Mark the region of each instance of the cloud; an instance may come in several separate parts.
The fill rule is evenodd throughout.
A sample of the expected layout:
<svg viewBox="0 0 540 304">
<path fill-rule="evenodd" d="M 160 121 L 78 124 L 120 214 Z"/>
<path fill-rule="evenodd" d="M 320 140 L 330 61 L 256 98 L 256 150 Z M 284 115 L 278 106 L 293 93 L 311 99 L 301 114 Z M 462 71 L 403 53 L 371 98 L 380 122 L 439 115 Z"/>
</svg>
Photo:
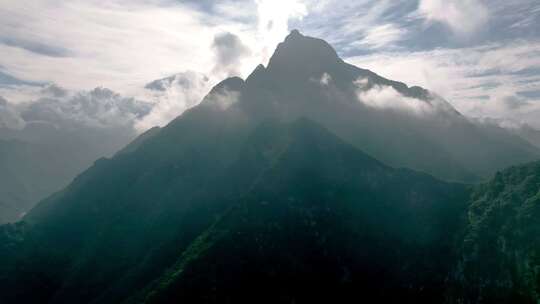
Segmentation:
<svg viewBox="0 0 540 304">
<path fill-rule="evenodd" d="M 172 88 L 179 87 L 188 90 L 192 88 L 196 88 L 202 86 L 201 84 L 207 83 L 210 79 L 206 76 L 193 71 L 188 71 L 186 72 L 180 73 L 164 78 L 153 81 L 145 85 L 145 89 L 153 91 L 166 91 Z"/>
<path fill-rule="evenodd" d="M 5 128 L 19 130 L 25 127 L 25 123 L 23 119 L 22 119 L 12 105 L 8 103 L 6 99 L 0 96 L 0 129 Z"/>
<path fill-rule="evenodd" d="M 241 3 L 235 1 L 209 2 L 201 3 L 190 1 L 185 2 L 175 1 L 112 0 L 105 3 L 95 0 L 76 0 L 67 2 L 29 1 L 23 0 L 0 6 L 0 37 L 4 43 L 0 43 L 0 65 L 10 74 L 21 79 L 58 84 L 72 90 L 82 90 L 98 86 L 105 86 L 121 93 L 126 94 L 151 80 L 189 70 L 207 74 L 222 60 L 227 60 L 238 51 L 244 55 L 248 48 L 252 53 L 243 60 L 233 72 L 244 77 L 258 64 L 266 61 L 289 30 L 288 25 L 290 19 L 300 19 L 307 11 L 302 1 L 277 0 L 252 0 Z M 230 69 L 235 63 L 227 62 Z"/>
<path fill-rule="evenodd" d="M 446 97 L 463 113 L 474 116 L 492 115 L 533 121 L 539 97 L 523 96 L 520 92 L 536 92 L 540 82 L 537 43 L 540 35 L 535 26 L 540 15 L 540 7 L 535 0 L 508 1 L 460 0 L 453 1 L 429 0 L 359 0 L 346 3 L 336 0 L 252 0 L 196 1 L 142 0 L 124 1 L 75 0 L 67 2 L 21 0 L 0 7 L 0 71 L 21 81 L 0 87 L 0 94 L 13 104 L 27 104 L 43 97 L 45 93 L 32 84 L 56 83 L 70 94 L 102 86 L 138 100 L 145 100 L 151 107 L 150 113 L 137 121 L 138 130 L 155 125 L 163 125 L 190 107 L 196 105 L 215 83 L 230 75 L 247 76 L 258 63 L 266 63 L 276 46 L 292 28 L 298 28 L 306 34 L 326 39 L 335 46 L 340 55 L 389 78 L 424 86 Z M 185 76 L 191 87 L 180 84 L 182 77 L 172 76 L 170 85 L 164 79 L 171 75 L 179 75 L 193 73 L 200 76 Z M 141 88 L 154 79 L 163 86 L 161 90 Z M 60 96 L 48 96 L 53 99 L 66 99 Z M 514 107 L 507 105 L 518 99 Z M 448 36 L 448 29 L 456 34 Z M 208 81 L 200 82 L 206 76 Z"/>
<path fill-rule="evenodd" d="M 37 100 L 43 96 L 43 91 L 44 87 L 40 86 L 29 85 L 23 84 L 17 84 L 19 85 L 0 86 L 0 96 L 3 96 L 10 104 L 17 105 L 32 102 Z"/>
<path fill-rule="evenodd" d="M 360 78 L 355 81 L 355 85 L 357 86 L 357 96 L 359 101 L 368 107 L 380 110 L 391 110 L 409 114 L 420 115 L 424 115 L 434 113 L 436 109 L 428 102 L 414 98 L 406 97 L 402 95 L 391 86 L 376 85 L 368 89 L 367 88 L 368 83 L 367 83 L 366 79 Z"/>
<path fill-rule="evenodd" d="M 220 91 L 214 93 L 210 96 L 209 96 L 208 104 L 220 110 L 225 110 L 232 106 L 234 104 L 238 102 L 240 97 L 240 93 L 241 92 L 224 89 L 222 90 L 218 90 Z"/>
<path fill-rule="evenodd" d="M 325 72 L 318 78 L 318 79 L 314 77 L 309 79 L 312 82 L 317 83 L 322 86 L 325 87 L 329 86 L 333 80 L 331 75 Z"/>
<path fill-rule="evenodd" d="M 390 46 L 394 43 L 398 41 L 402 40 L 406 38 L 407 30 L 400 28 L 393 24 L 384 24 L 369 29 L 366 33 L 364 38 L 358 43 L 360 46 L 365 45 L 373 49 L 378 49 Z"/>
<path fill-rule="evenodd" d="M 241 71 L 238 69 L 241 64 L 243 57 L 250 55 L 250 51 L 247 46 L 244 45 L 237 35 L 228 32 L 222 33 L 215 36 L 212 47 L 215 52 L 216 62 L 213 71 L 215 73 L 224 73 L 227 77 L 240 75 Z"/>
<path fill-rule="evenodd" d="M 332 80 L 331 74 L 330 76 L 329 74 L 325 72 L 321 77 L 320 82 L 321 85 L 328 86 L 329 84 Z"/>
<path fill-rule="evenodd" d="M 47 122 L 59 126 L 65 127 L 69 125 L 75 126 L 79 125 L 96 128 L 125 127 L 130 128 L 136 120 L 140 119 L 148 114 L 151 110 L 151 106 L 144 102 L 131 98 L 123 97 L 116 93 L 108 89 L 99 87 L 89 91 L 82 91 L 69 94 L 56 87 L 50 87 L 43 92 L 43 97 L 36 101 L 29 104 L 21 112 L 21 116 L 27 122 Z"/>
<path fill-rule="evenodd" d="M 519 92 L 531 92 L 540 91 L 540 77 L 534 70 L 540 68 L 540 43 L 518 41 L 509 43 L 493 43 L 471 48 L 451 49 L 439 49 L 431 51 L 409 52 L 381 52 L 377 54 L 349 58 L 350 63 L 375 71 L 381 75 L 391 79 L 406 80 L 408 84 L 421 86 L 439 94 L 449 101 L 460 112 L 471 117 L 491 117 L 518 120 L 538 126 L 540 120 L 528 113 L 536 113 L 540 107 L 540 98 L 534 94 L 519 95 Z"/>
<path fill-rule="evenodd" d="M 162 126 L 178 116 L 188 109 L 198 104 L 209 91 L 215 82 L 203 74 L 191 71 L 180 73 L 161 79 L 151 82 L 144 87 L 147 89 L 137 92 L 136 96 L 140 99 L 147 101 L 152 105 L 151 111 L 145 116 L 135 122 L 135 129 L 141 132 L 155 126 Z"/>
<path fill-rule="evenodd" d="M 459 35 L 469 35 L 474 33 L 481 29 L 487 22 L 489 18 L 489 11 L 487 6 L 480 0 L 456 0 L 452 1 L 442 0 L 420 0 L 418 10 L 421 15 L 429 22 L 438 22 L 447 26 L 455 33 Z"/>
<path fill-rule="evenodd" d="M 416 10 L 415 1 L 362 0 L 346 2 L 335 0 L 318 1 L 312 0 L 305 0 L 308 13 L 300 20 L 290 20 L 294 27 L 298 27 L 304 34 L 315 36 L 326 40 L 337 47 L 340 54 L 345 55 L 352 53 L 356 54 L 375 51 L 379 48 L 386 46 L 391 47 L 408 37 L 410 24 L 408 14 Z"/>
<path fill-rule="evenodd" d="M 213 66 L 213 54 L 210 46 L 215 34 L 235 25 L 223 20 L 219 26 L 207 25 L 207 21 L 219 21 L 219 17 L 212 18 L 189 6 L 180 3 L 157 1 L 131 1 L 113 0 L 106 3 L 96 0 L 74 1 L 53 3 L 49 1 L 17 1 L 0 7 L 0 37 L 14 43 L 0 44 L 0 63 L 10 75 L 23 79 L 56 83 L 69 89 L 82 90 L 103 85 L 124 93 L 151 80 L 183 70 L 196 70 L 206 66 Z M 50 46 L 67 51 L 68 56 L 51 56 L 55 52 L 44 51 L 44 47 L 21 47 L 25 45 Z M 23 36 L 25 43 L 21 42 Z"/>
<path fill-rule="evenodd" d="M 19 48 L 41 55 L 49 56 L 54 57 L 65 57 L 69 56 L 69 51 L 65 49 L 58 47 L 50 45 L 43 44 L 39 42 L 31 41 L 26 40 L 15 37 L 0 37 L 0 43 L 9 46 Z"/>
<path fill-rule="evenodd" d="M 69 92 L 63 88 L 55 84 L 51 84 L 46 86 L 41 90 L 42 95 L 48 97 L 61 98 L 65 97 L 69 95 Z"/>
<path fill-rule="evenodd" d="M 506 96 L 502 99 L 502 103 L 503 101 L 505 107 L 510 110 L 515 110 L 532 105 L 529 101 L 523 98 L 519 98 L 518 96 L 514 95 L 509 95 L 511 96 Z"/>
<path fill-rule="evenodd" d="M 17 85 L 33 85 L 38 86 L 43 84 L 33 82 L 25 81 L 12 76 L 8 74 L 3 72 L 0 69 L 0 87 L 3 87 Z"/>
<path fill-rule="evenodd" d="M 13 87 L 5 90 L 5 92 L 15 91 L 14 96 L 25 96 L 29 99 L 16 102 L 0 97 L 0 128 L 23 129 L 27 124 L 38 123 L 45 123 L 56 127 L 71 130 L 76 130 L 85 128 L 102 129 L 123 129 L 128 133 L 135 133 L 134 125 L 149 114 L 154 106 L 150 103 L 130 97 L 124 97 L 108 89 L 100 87 L 87 91 L 69 91 L 54 84 L 39 88 L 25 86 Z"/>
<path fill-rule="evenodd" d="M 267 61 L 274 51 L 277 44 L 282 41 L 284 37 L 288 34 L 289 30 L 288 24 L 290 19 L 302 19 L 307 13 L 307 7 L 303 2 L 296 0 L 256 0 L 258 17 L 258 36 L 262 43 L 262 52 L 263 62 Z"/>
</svg>

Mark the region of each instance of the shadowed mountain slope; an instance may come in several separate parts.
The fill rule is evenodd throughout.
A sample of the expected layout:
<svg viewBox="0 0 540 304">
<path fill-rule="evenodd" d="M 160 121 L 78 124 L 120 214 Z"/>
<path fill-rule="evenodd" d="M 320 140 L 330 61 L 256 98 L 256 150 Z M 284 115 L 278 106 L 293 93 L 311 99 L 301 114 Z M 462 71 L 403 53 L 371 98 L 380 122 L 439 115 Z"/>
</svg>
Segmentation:
<svg viewBox="0 0 540 304">
<path fill-rule="evenodd" d="M 326 42 L 293 32 L 278 47 L 267 68 L 260 66 L 245 80 L 230 77 L 214 87 L 201 103 L 160 129 L 154 129 L 111 158 L 99 160 L 64 189 L 43 201 L 19 223 L 0 227 L 0 303 L 43 303 L 200 302 L 308 302 L 346 298 L 431 303 L 444 301 L 447 283 L 461 251 L 456 250 L 468 201 L 468 186 L 438 180 L 428 174 L 394 167 L 406 166 L 448 179 L 475 180 L 502 166 L 535 157 L 537 149 L 501 129 L 475 125 L 456 112 L 448 103 L 425 90 L 389 80 L 343 62 Z"/>
<path fill-rule="evenodd" d="M 254 300 L 263 303 L 308 303 L 316 301 L 375 300 L 413 300 L 424 303 L 441 302 L 449 264 L 443 261 L 453 261 L 452 240 L 464 205 L 466 192 L 463 186 L 443 183 L 429 176 L 406 170 L 391 169 L 348 145 L 313 122 L 301 119 L 289 125 L 263 125 L 255 131 L 241 157 L 241 167 L 256 167 L 263 163 L 268 164 L 245 194 L 184 250 L 178 260 L 166 273 L 133 299 L 133 303 L 218 302 L 250 302 Z"/>
<path fill-rule="evenodd" d="M 376 158 L 394 166 L 411 168 L 429 173 L 444 179 L 466 181 L 473 181 L 488 177 L 497 170 L 513 164 L 535 160 L 540 157 L 539 150 L 524 140 L 499 127 L 472 123 L 441 98 L 419 87 L 409 87 L 403 83 L 386 79 L 368 70 L 361 69 L 343 62 L 330 45 L 322 40 L 304 36 L 294 30 L 277 48 L 267 67 L 259 66 L 248 78 L 241 96 L 243 108 L 253 116 L 274 116 L 290 119 L 303 116 L 318 122 L 342 138 Z"/>
<path fill-rule="evenodd" d="M 195 255 L 187 264 L 183 259 L 209 238 L 220 238 L 217 247 L 210 246 L 204 256 L 222 256 L 217 262 L 227 266 L 214 279 L 224 285 L 217 289 L 216 299 L 248 300 L 229 284 L 244 284 L 251 278 L 278 285 L 256 285 L 252 292 L 270 293 L 277 286 L 286 289 L 267 299 L 311 299 L 318 294 L 307 294 L 308 283 L 295 290 L 286 288 L 294 280 L 321 270 L 331 275 L 314 283 L 317 287 L 327 283 L 350 294 L 357 283 L 371 281 L 372 285 L 366 285 L 366 292 L 375 285 L 393 290 L 395 294 L 428 302 L 441 297 L 448 264 L 441 262 L 452 260 L 452 238 L 457 228 L 467 192 L 464 186 L 440 182 L 427 175 L 403 169 L 393 169 L 362 153 L 311 121 L 301 119 L 291 123 L 262 122 L 235 149 L 230 138 L 238 135 L 231 126 L 208 126 L 203 141 L 191 142 L 189 147 L 198 153 L 176 150 L 179 156 L 173 164 L 170 158 L 153 162 L 143 161 L 153 151 L 140 148 L 137 152 L 98 162 L 64 191 L 44 202 L 27 216 L 20 242 L 14 242 L 22 253 L 5 268 L 15 274 L 3 278 L 2 287 L 10 286 L 10 293 L 2 293 L 6 302 L 21 300 L 32 302 L 42 299 L 51 303 L 87 302 L 112 303 L 127 299 L 138 289 L 154 291 L 152 281 L 161 281 L 162 274 L 179 264 L 194 267 L 201 263 Z M 202 277 L 200 292 L 181 296 L 165 296 L 165 299 L 203 300 L 213 274 L 212 269 L 197 271 Z M 259 274 L 239 273 L 237 279 L 229 276 L 244 267 L 261 269 Z M 201 151 L 217 151 L 220 157 L 227 148 L 236 158 L 219 158 L 212 152 L 205 155 Z M 248 264 L 241 266 L 229 259 L 237 254 Z M 148 141 L 148 147 L 158 145 L 158 136 Z M 372 289 L 370 296 L 376 297 L 383 289 Z M 213 229 L 228 232 L 219 237 L 214 235 Z M 342 276 L 353 276 L 350 282 L 341 283 Z M 182 277 L 169 283 L 175 286 L 184 282 Z M 266 259 L 271 259 L 266 270 L 262 265 Z M 278 271 L 275 281 L 268 274 Z M 427 257 L 435 254 L 440 258 L 436 261 Z M 222 147 L 220 141 L 225 139 L 228 147 Z M 167 288 L 157 294 L 172 292 Z M 187 122 L 188 115 L 177 124 Z M 28 276 L 39 272 L 41 276 Z M 54 263 L 42 263 L 51 259 Z"/>
</svg>

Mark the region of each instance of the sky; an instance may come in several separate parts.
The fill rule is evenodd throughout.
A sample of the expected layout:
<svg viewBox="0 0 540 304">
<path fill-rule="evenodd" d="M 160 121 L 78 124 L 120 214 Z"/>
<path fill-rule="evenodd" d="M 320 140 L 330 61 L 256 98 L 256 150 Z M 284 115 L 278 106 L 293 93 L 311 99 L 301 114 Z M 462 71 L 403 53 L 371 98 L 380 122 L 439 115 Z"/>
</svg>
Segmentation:
<svg viewBox="0 0 540 304">
<path fill-rule="evenodd" d="M 227 0 L 221 1 L 199 0 L 186 1 L 174 0 L 74 0 L 68 1 L 46 0 L 0 0 L 0 127 L 23 128 L 28 115 L 20 114 L 38 109 L 93 125 L 130 124 L 139 132 L 156 125 L 163 125 L 190 107 L 196 105 L 214 84 L 229 76 L 246 77 L 259 63 L 266 64 L 278 43 L 293 29 L 299 29 L 303 34 L 324 39 L 334 46 L 345 61 L 373 71 L 385 77 L 426 88 L 443 97 L 462 113 L 473 118 L 493 120 L 511 128 L 525 123 L 540 129 L 540 2 L 536 0 L 363 0 L 349 1 L 327 0 Z"/>
</svg>

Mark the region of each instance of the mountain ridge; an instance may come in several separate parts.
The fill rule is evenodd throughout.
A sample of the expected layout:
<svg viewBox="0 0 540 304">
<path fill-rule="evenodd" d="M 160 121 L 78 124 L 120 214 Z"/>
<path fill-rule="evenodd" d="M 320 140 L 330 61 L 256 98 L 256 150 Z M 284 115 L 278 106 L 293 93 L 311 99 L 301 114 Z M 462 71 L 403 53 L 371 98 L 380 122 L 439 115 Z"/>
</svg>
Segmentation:
<svg viewBox="0 0 540 304">
<path fill-rule="evenodd" d="M 256 143 L 246 144 L 252 153 L 265 155 L 266 147 L 285 146 L 286 148 L 278 148 L 276 153 L 271 153 L 272 157 L 268 169 L 261 171 L 262 175 L 254 181 L 254 186 L 250 188 L 242 201 L 229 207 L 228 211 L 221 217 L 216 220 L 213 225 L 190 245 L 171 269 L 166 272 L 163 278 L 148 286 L 144 292 L 128 301 L 150 303 L 167 303 L 180 300 L 191 301 L 216 301 L 211 299 L 227 299 L 229 295 L 241 302 L 247 301 L 250 297 L 255 295 L 255 291 L 245 292 L 247 298 L 244 299 L 233 291 L 227 296 L 229 288 L 235 290 L 232 285 L 242 285 L 245 289 L 265 290 L 264 287 L 254 287 L 260 284 L 264 285 L 262 277 L 251 276 L 252 280 L 259 282 L 254 285 L 245 281 L 227 284 L 228 288 L 220 291 L 202 291 L 201 298 L 189 296 L 183 297 L 177 286 L 177 280 L 183 280 L 184 272 L 192 273 L 201 271 L 191 270 L 191 263 L 198 263 L 197 260 L 214 251 L 215 246 L 229 248 L 210 259 L 217 263 L 218 256 L 235 256 L 229 251 L 234 249 L 220 243 L 232 237 L 237 243 L 238 237 L 233 233 L 246 234 L 265 226 L 255 219 L 249 220 L 259 224 L 254 227 L 232 228 L 228 225 L 236 225 L 245 221 L 244 216 L 240 216 L 238 212 L 244 213 L 253 208 L 264 208 L 266 211 L 259 211 L 257 217 L 274 212 L 279 212 L 271 217 L 278 222 L 283 219 L 282 226 L 294 221 L 288 218 L 287 212 L 282 213 L 282 208 L 298 208 L 304 212 L 315 212 L 311 208 L 324 213 L 317 216 L 317 221 L 326 221 L 334 211 L 324 211 L 335 207 L 325 207 L 322 201 L 305 202 L 307 206 L 302 203 L 302 193 L 311 197 L 323 197 L 313 193 L 326 189 L 329 185 L 340 184 L 354 176 L 364 181 L 362 190 L 367 192 L 374 191 L 367 189 L 383 187 L 388 183 L 375 180 L 378 177 L 384 179 L 391 179 L 396 178 L 402 181 L 418 178 L 421 174 L 406 170 L 392 169 L 362 153 L 309 120 L 300 118 L 296 121 L 285 125 L 272 123 L 263 124 L 255 131 L 254 136 Z M 261 194 L 268 191 L 273 192 L 274 186 L 268 186 L 269 180 L 273 179 L 273 183 L 278 183 L 282 185 L 298 185 L 298 182 L 292 182 L 281 173 L 276 173 L 283 170 L 294 172 L 290 177 L 294 180 L 298 178 L 305 179 L 315 176 L 336 181 L 319 183 L 315 181 L 316 188 L 309 187 L 302 190 L 305 185 L 297 188 L 293 186 L 293 193 L 266 196 Z M 386 233 L 395 234 L 394 238 L 401 239 L 417 240 L 418 244 L 432 244 L 431 238 L 438 233 L 433 231 L 433 226 L 426 230 L 427 225 L 414 224 L 412 229 L 409 221 L 408 228 L 397 233 L 391 228 Z M 415 215 L 411 213 L 398 215 L 399 217 L 408 216 L 415 220 L 426 221 L 423 217 L 418 214 L 432 212 L 425 210 L 433 207 L 422 206 L 421 202 L 416 202 L 419 208 L 425 209 Z M 372 207 L 368 204 L 355 212 L 369 212 L 380 215 L 379 207 Z M 339 155 L 360 159 L 353 161 L 343 161 L 336 172 L 335 159 L 342 159 Z M 268 295 L 260 299 L 265 303 L 270 303 L 278 299 L 279 295 Z M 460 186 L 447 186 L 443 182 L 439 185 L 451 193 L 450 189 L 463 189 L 453 193 L 465 190 Z M 290 234 L 297 235 L 296 229 L 282 227 L 280 231 L 286 231 Z M 460 210 L 459 204 L 446 206 L 453 212 Z M 361 222 L 367 225 L 374 225 L 381 229 L 381 225 L 372 220 L 371 224 L 367 224 L 367 217 Z M 431 177 L 424 175 L 425 183 L 429 184 L 435 182 Z M 452 216 L 445 211 L 446 215 L 455 220 L 449 220 L 448 223 L 457 221 L 458 216 Z M 326 166 L 319 162 L 327 159 L 331 166 Z M 317 231 L 324 234 L 325 228 L 319 227 Z M 363 228 L 364 234 L 374 230 Z M 240 156 L 240 159 L 245 160 L 253 157 Z M 204 276 L 197 276 L 196 280 L 204 280 Z M 324 293 L 312 292 L 319 296 L 324 296 Z M 290 247 L 291 243 L 285 243 L 284 248 Z M 303 171 L 317 167 L 316 171 Z M 227 258 L 223 258 L 228 263 L 234 263 Z M 306 157 L 306 149 L 312 152 Z M 251 147 L 258 147 L 255 151 L 251 151 Z M 185 294 L 190 294 L 189 290 L 184 290 Z M 377 197 L 376 192 L 371 192 L 373 196 Z M 254 267 L 244 266 L 255 269 L 263 266 Z M 348 167 L 347 164 L 353 164 L 354 167 Z M 280 289 L 276 284 L 272 288 Z M 445 225 L 447 230 L 452 225 Z M 303 285 L 297 281 L 296 286 Z M 318 166 L 312 165 L 314 160 Z M 299 240 L 305 240 L 301 237 L 297 236 Z M 303 254 L 297 258 L 302 260 Z M 275 262 L 271 265 L 281 265 Z M 339 199 L 334 203 L 340 204 Z M 223 282 L 220 278 L 216 282 Z M 273 233 L 267 236 L 272 238 Z M 326 157 L 330 155 L 334 156 L 332 158 Z M 341 197 L 346 197 L 342 192 Z M 422 188 L 416 188 L 419 192 Z M 220 292 L 226 292 L 220 296 Z M 200 289 L 196 286 L 195 291 Z M 280 181 L 283 177 L 286 180 Z M 379 211 L 370 210 L 372 208 Z"/>
<path fill-rule="evenodd" d="M 455 296 L 465 300 L 474 299 L 460 292 L 460 280 L 453 281 L 455 293 L 447 296 L 447 284 L 461 256 L 461 230 L 469 212 L 471 186 L 444 181 L 438 178 L 470 179 L 508 163 L 514 163 L 534 156 L 534 150 L 496 129 L 483 129 L 470 123 L 457 113 L 443 109 L 432 116 L 394 108 L 375 108 L 365 100 L 388 88 L 377 76 L 336 59 L 328 48 L 323 47 L 321 58 L 332 57 L 329 62 L 290 69 L 287 60 L 279 57 L 267 68 L 259 65 L 248 79 L 229 78 L 214 87 L 198 106 L 191 108 L 165 126 L 141 137 L 123 153 L 97 161 L 63 190 L 44 200 L 18 223 L 0 227 L 0 303 L 117 303 L 126 301 L 167 303 L 182 300 L 189 302 L 308 302 L 346 298 L 427 303 L 442 302 Z M 403 105 L 438 106 L 396 93 L 399 87 L 413 94 L 424 91 L 391 81 L 390 101 Z M 307 49 L 319 40 L 294 33 L 281 47 L 292 58 L 305 54 L 303 41 L 309 41 Z M 483 162 L 469 170 L 465 165 L 478 160 Z"/>
<path fill-rule="evenodd" d="M 386 79 L 370 71 L 355 67 L 341 60 L 331 46 L 322 40 L 304 36 L 295 31 L 279 44 L 267 67 L 259 65 L 247 78 L 240 92 L 239 101 L 240 107 L 251 116 L 263 119 L 274 117 L 291 120 L 304 116 L 316 121 L 372 156 L 397 167 L 406 167 L 429 173 L 443 179 L 469 182 L 485 179 L 497 170 L 513 164 L 530 161 L 540 157 L 540 151 L 527 142 L 500 128 L 473 124 L 442 98 L 420 87 L 409 87 L 403 83 Z M 374 98 L 386 98 L 383 102 L 400 108 L 376 108 L 364 101 L 363 95 Z M 420 107 L 431 111 L 427 114 L 415 115 L 408 112 L 410 107 Z M 426 154 L 414 146 L 413 142 L 434 153 Z M 396 91 L 390 99 L 386 97 L 388 87 Z M 391 122 L 395 125 L 391 126 L 386 123 Z M 391 151 L 403 151 L 398 154 Z"/>
</svg>

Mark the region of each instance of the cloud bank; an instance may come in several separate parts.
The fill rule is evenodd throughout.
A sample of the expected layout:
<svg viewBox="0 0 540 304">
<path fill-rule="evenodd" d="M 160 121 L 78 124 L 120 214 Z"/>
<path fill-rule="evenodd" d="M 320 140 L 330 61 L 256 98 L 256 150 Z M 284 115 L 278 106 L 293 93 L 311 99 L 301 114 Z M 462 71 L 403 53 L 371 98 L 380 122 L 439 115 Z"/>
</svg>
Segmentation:
<svg viewBox="0 0 540 304">
<path fill-rule="evenodd" d="M 431 51 L 411 52 L 383 52 L 367 56 L 352 57 L 348 60 L 352 63 L 376 71 L 383 76 L 393 79 L 406 79 L 410 85 L 416 85 L 424 87 L 443 96 L 453 104 L 458 110 L 467 116 L 481 118 L 489 117 L 523 122 L 540 128 L 540 116 L 536 116 L 540 110 L 540 77 L 535 70 L 540 71 L 540 44 L 536 42 L 528 42 L 521 41 L 507 44 L 495 43 L 470 48 L 454 49 L 440 49 Z"/>
<path fill-rule="evenodd" d="M 357 87 L 357 96 L 359 101 L 368 107 L 380 110 L 388 110 L 397 111 L 401 113 L 416 115 L 421 116 L 432 114 L 437 110 L 428 102 L 414 98 L 406 97 L 402 95 L 391 86 L 386 86 L 376 85 L 366 90 L 367 83 L 365 79 L 359 79 L 354 82 Z"/>
<path fill-rule="evenodd" d="M 489 9 L 483 1 L 475 0 L 456 0 L 452 1 L 438 0 L 420 0 L 418 12 L 425 18 L 425 22 L 439 22 L 449 27 L 455 34 L 468 36 L 473 34 L 481 29 L 487 23 L 489 16 Z"/>
<path fill-rule="evenodd" d="M 142 118 L 135 118 L 138 130 L 165 123 L 199 102 L 212 86 L 227 76 L 247 76 L 258 63 L 266 64 L 275 47 L 292 28 L 298 28 L 305 34 L 323 38 L 335 46 L 339 54 L 348 61 L 381 74 L 386 77 L 425 87 L 440 94 L 462 112 L 472 117 L 488 117 L 528 123 L 540 127 L 538 116 L 540 69 L 538 43 L 540 39 L 540 4 L 533 0 L 459 0 L 453 1 L 429 0 L 360 0 L 346 3 L 336 0 L 272 0 L 170 1 L 114 0 L 105 2 L 94 0 L 77 0 L 66 2 L 50 0 L 31 1 L 21 0 L 0 4 L 0 94 L 10 103 L 19 105 L 38 100 L 47 101 L 39 84 L 55 83 L 70 92 L 89 92 L 89 88 L 106 87 L 122 95 L 146 102 L 152 110 Z M 143 87 L 158 78 L 162 90 Z"/>
</svg>

